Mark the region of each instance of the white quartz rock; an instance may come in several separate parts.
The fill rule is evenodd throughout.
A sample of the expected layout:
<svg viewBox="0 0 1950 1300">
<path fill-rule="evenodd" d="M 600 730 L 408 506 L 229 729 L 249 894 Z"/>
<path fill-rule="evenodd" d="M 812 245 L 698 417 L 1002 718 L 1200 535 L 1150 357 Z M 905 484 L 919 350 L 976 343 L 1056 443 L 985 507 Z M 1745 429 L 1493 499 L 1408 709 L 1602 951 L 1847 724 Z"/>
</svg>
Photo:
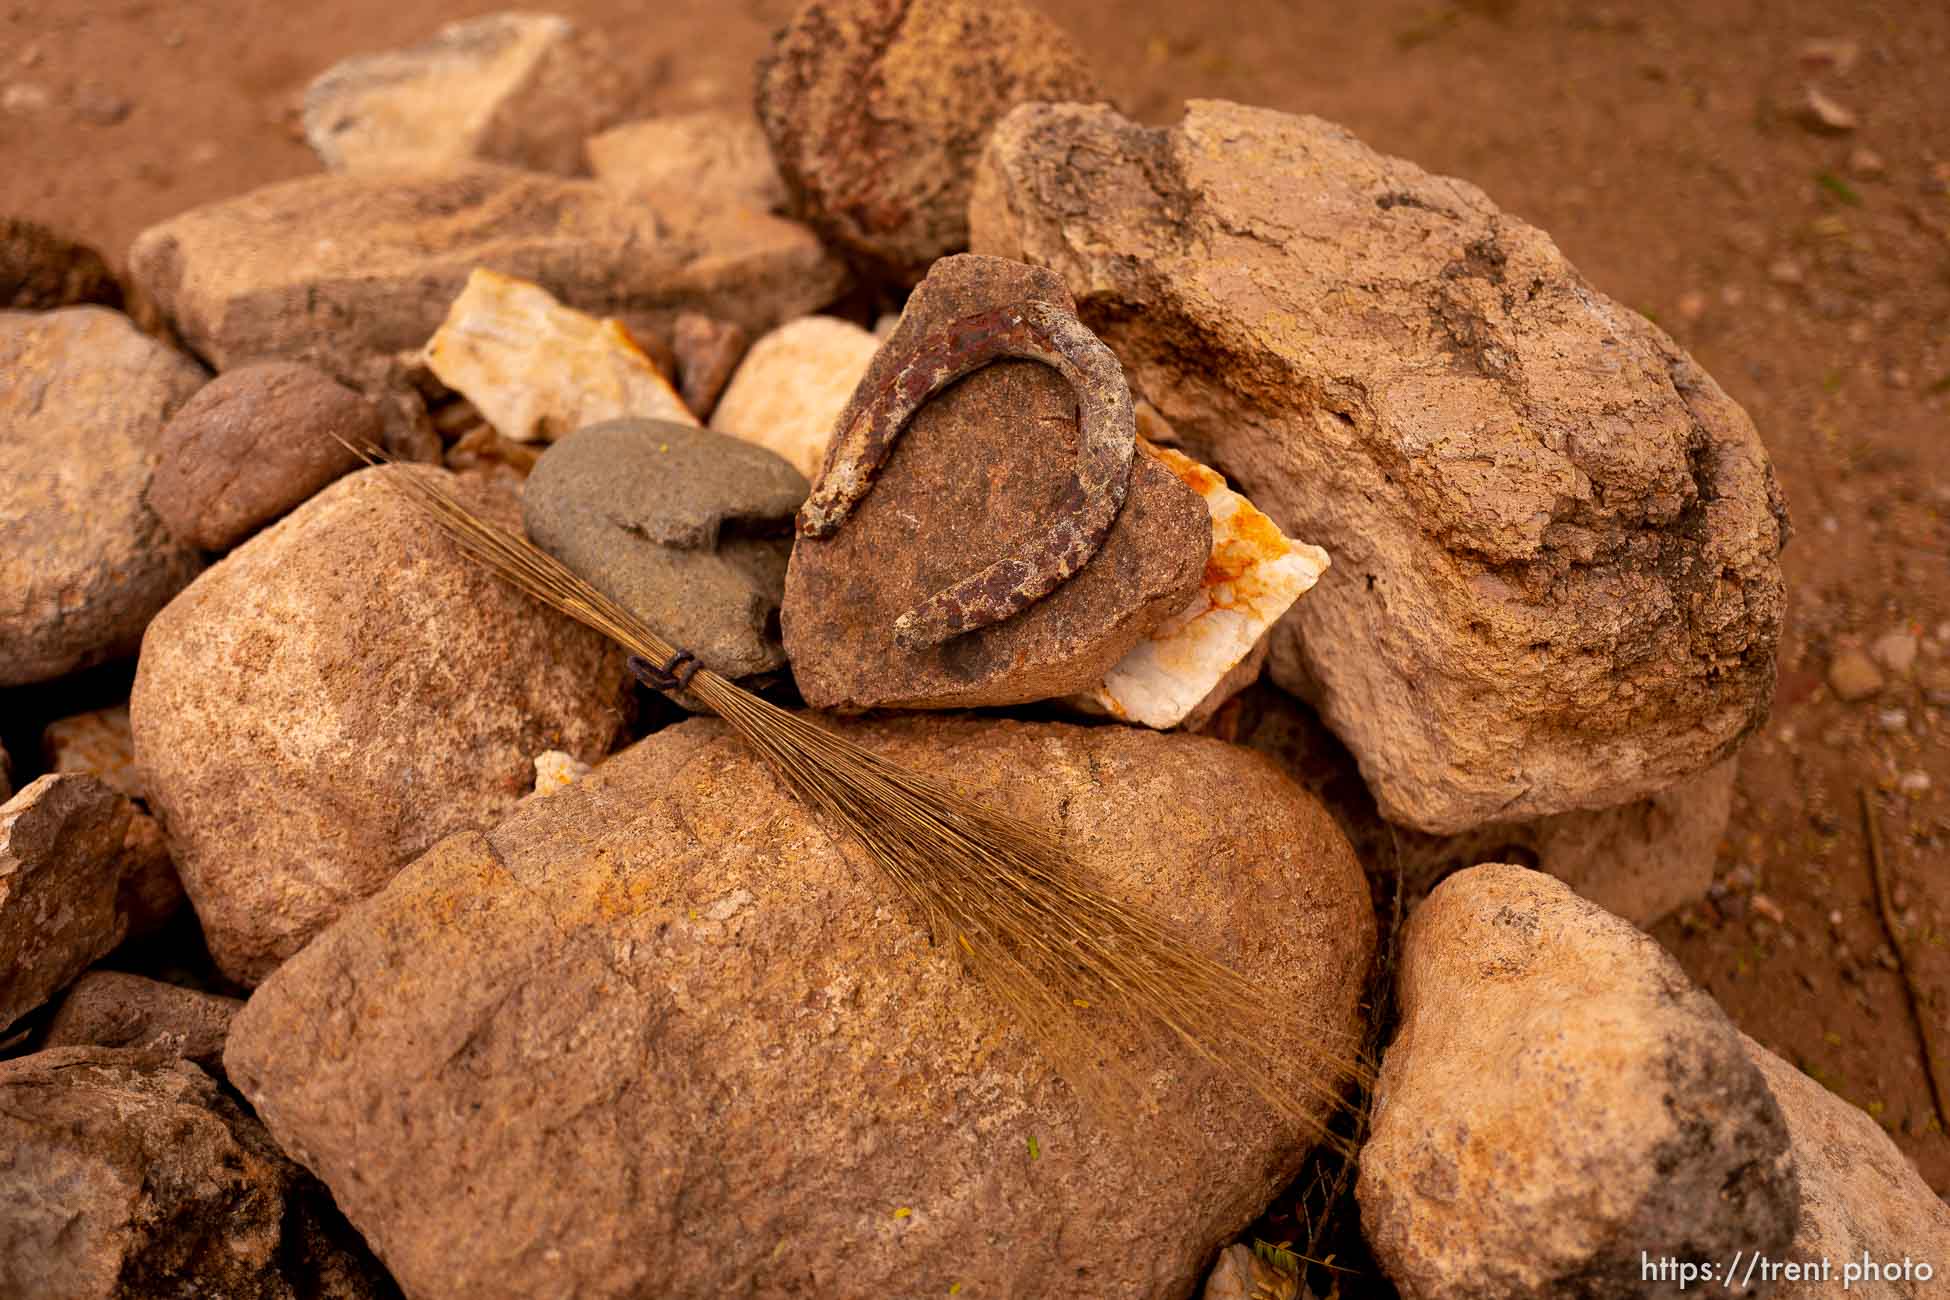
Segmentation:
<svg viewBox="0 0 1950 1300">
<path fill-rule="evenodd" d="M 477 267 L 424 351 L 427 365 L 444 384 L 467 397 L 491 427 L 505 437 L 523 441 L 556 440 L 588 424 L 624 417 L 659 419 L 695 426 L 699 423 L 619 321 L 598 318 L 565 306 L 538 285 Z"/>
<path fill-rule="evenodd" d="M 882 341 L 862 327 L 833 317 L 811 316 L 789 321 L 758 339 L 750 348 L 713 411 L 709 428 L 762 446 L 784 458 L 811 481 L 817 481 L 835 425 Z"/>
<path fill-rule="evenodd" d="M 1287 539 L 1270 519 L 1228 486 L 1224 477 L 1173 449 L 1140 444 L 1203 497 L 1212 515 L 1213 549 L 1200 590 L 1186 609 L 1164 622 L 1113 667 L 1100 687 L 1070 700 L 1079 708 L 1160 729 L 1177 726 L 1193 714 L 1228 673 L 1251 653 L 1263 634 L 1330 566 L 1329 554 L 1319 547 Z"/>
</svg>

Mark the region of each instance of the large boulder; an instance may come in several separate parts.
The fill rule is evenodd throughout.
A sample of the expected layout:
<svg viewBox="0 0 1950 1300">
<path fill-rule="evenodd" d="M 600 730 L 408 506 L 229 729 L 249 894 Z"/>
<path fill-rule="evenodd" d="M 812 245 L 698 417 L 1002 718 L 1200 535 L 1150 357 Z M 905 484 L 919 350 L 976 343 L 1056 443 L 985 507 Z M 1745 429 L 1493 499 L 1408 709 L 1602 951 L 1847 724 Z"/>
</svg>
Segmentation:
<svg viewBox="0 0 1950 1300">
<path fill-rule="evenodd" d="M 1310 1142 L 1253 1096 L 1176 1048 L 1106 1045 L 1136 1072 L 1131 1112 L 1108 1116 L 1084 1106 L 992 996 L 896 897 L 856 847 L 841 845 L 723 723 L 700 718 L 661 731 L 493 829 L 446 840 L 265 982 L 232 1026 L 227 1070 L 283 1145 L 316 1171 L 411 1295 L 713 1297 L 734 1294 L 1180 1297 L 1296 1170 Z M 1057 825 L 1097 885 L 1155 910 L 1183 937 L 1263 985 L 1293 1031 L 1290 1070 L 1312 1070 L 1305 1045 L 1352 1036 L 1375 933 L 1364 878 L 1321 808 L 1254 755 L 1205 739 L 1113 729 L 912 716 L 842 731 L 896 761 L 954 780 L 1000 808 Z"/>
<path fill-rule="evenodd" d="M 1782 1111 L 1726 1015 L 1652 939 L 1540 873 L 1509 865 L 1484 865 L 1451 876 L 1413 913 L 1403 939 L 1397 996 L 1402 1023 L 1384 1058 L 1357 1186 L 1364 1236 L 1406 1299 L 1642 1294 L 1643 1257 L 1722 1261 L 1741 1251 L 1780 1259 L 1796 1232 L 1801 1196 Z"/>
<path fill-rule="evenodd" d="M 909 285 L 919 282 L 935 259 L 968 247 L 968 186 L 990 129 L 1012 106 L 1029 101 L 1099 99 L 1096 80 L 1061 28 L 1018 0 L 807 0 L 780 31 L 758 72 L 757 111 L 796 211 L 873 275 Z"/>
<path fill-rule="evenodd" d="M 895 620 L 931 595 L 1032 542 L 1063 509 L 1077 482 L 1078 397 L 1056 370 L 1033 360 L 1007 360 L 982 368 L 931 398 L 914 416 L 864 498 L 828 539 L 798 538 L 787 574 L 782 615 L 785 647 L 804 698 L 818 708 L 950 708 L 1019 703 L 1089 691 L 1153 628 L 1185 608 L 1198 593 L 1212 549 L 1212 519 L 1202 498 L 1162 464 L 1143 454 L 1134 457 L 1125 504 L 1098 551 L 1078 573 L 1016 615 L 924 650 L 908 650 L 894 639 Z M 919 339 L 959 318 L 1026 300 L 1072 307 L 1062 284 L 1048 272 L 993 258 L 961 256 L 941 260 L 910 298 L 893 337 L 869 364 L 839 422 L 845 426 L 890 383 Z"/>
<path fill-rule="evenodd" d="M 223 1300 L 380 1300 L 398 1291 L 337 1213 L 324 1189 L 278 1149 L 261 1126 L 196 1065 L 153 1052 L 83 1047 L 55 1049 L 0 1063 L 0 1293 L 15 1300 L 134 1300 L 138 1297 L 210 1297 Z"/>
<path fill-rule="evenodd" d="M 604 638 L 513 590 L 464 554 L 380 476 L 441 470 L 371 469 L 340 480 L 214 566 L 158 616 L 145 639 L 130 706 L 137 765 L 215 959 L 229 977 L 253 985 L 354 902 L 376 891 L 402 866 L 448 833 L 499 819 L 532 786 L 533 758 L 552 749 L 592 762 L 606 752 L 622 721 L 623 655 Z M 463 500 L 495 523 L 519 527 L 511 499 L 462 487 Z"/>
<path fill-rule="evenodd" d="M 1439 833 L 1636 800 L 1723 759 L 1766 715 L 1781 617 L 1784 511 L 1768 460 L 1748 418 L 1662 331 L 1588 287 L 1544 233 L 1503 213 L 1475 187 L 1373 152 L 1336 125 L 1312 118 L 1196 100 L 1176 128 L 1146 129 L 1103 107 L 1023 105 L 996 127 L 970 203 L 973 247 L 1057 269 L 1132 378 L 1204 462 L 1217 465 L 1288 533 L 1325 546 L 1335 566 L 1285 620 L 1271 654 L 1274 679 L 1306 695 L 1355 754 L 1388 819 Z"/>
<path fill-rule="evenodd" d="M 173 540 L 143 497 L 160 454 L 160 435 L 165 422 L 208 378 L 192 360 L 141 333 L 121 314 L 97 307 L 74 307 L 46 313 L 0 311 L 0 553 L 0 687 L 44 681 L 133 652 L 150 617 L 196 575 L 202 563 L 198 552 Z"/>
<path fill-rule="evenodd" d="M 131 270 L 194 350 L 220 369 L 267 357 L 308 362 L 340 379 L 369 382 L 379 359 L 426 344 L 477 266 L 536 283 L 571 307 L 664 332 L 683 309 L 703 310 L 755 333 L 826 304 L 844 289 L 845 269 L 804 226 L 756 210 L 690 202 L 680 195 L 663 195 L 656 204 L 603 185 L 482 164 L 419 171 L 320 175 L 284 182 L 186 212 L 139 235 L 131 250 Z"/>
</svg>

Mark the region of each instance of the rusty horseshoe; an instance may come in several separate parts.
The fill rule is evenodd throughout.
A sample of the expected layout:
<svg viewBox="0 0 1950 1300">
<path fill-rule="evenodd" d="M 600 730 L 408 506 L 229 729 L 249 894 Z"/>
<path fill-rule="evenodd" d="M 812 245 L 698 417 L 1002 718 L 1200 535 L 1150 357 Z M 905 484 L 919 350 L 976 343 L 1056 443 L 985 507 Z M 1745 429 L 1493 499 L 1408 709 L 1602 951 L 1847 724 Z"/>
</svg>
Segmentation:
<svg viewBox="0 0 1950 1300">
<path fill-rule="evenodd" d="M 848 425 L 836 431 L 832 453 L 818 484 L 799 512 L 798 532 L 813 539 L 832 535 L 869 489 L 907 423 L 932 396 L 966 375 L 1002 359 L 1027 359 L 1050 365 L 1073 387 L 1079 401 L 1079 444 L 1075 478 L 1063 495 L 1060 512 L 1034 542 L 935 593 L 895 620 L 895 639 L 903 648 L 920 651 L 1013 616 L 1080 571 L 1101 547 L 1126 499 L 1135 449 L 1135 420 L 1131 396 L 1117 358 L 1074 315 L 1054 305 L 1033 301 L 971 314 L 924 335 L 897 363 L 890 378 Z"/>
</svg>

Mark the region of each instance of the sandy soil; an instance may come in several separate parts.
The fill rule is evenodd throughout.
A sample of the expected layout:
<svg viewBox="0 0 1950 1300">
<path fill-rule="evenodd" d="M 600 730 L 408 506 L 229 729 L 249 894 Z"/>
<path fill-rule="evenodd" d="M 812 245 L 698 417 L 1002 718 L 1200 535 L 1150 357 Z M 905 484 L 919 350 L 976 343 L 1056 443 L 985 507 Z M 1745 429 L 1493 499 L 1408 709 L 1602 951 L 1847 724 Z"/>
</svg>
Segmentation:
<svg viewBox="0 0 1950 1300">
<path fill-rule="evenodd" d="M 1658 936 L 1749 1032 L 1878 1118 L 1940 1191 L 1950 1187 L 1950 1144 L 1933 1115 L 1917 1032 L 1874 902 L 1857 790 L 1870 790 L 1935 1035 L 1950 1039 L 1950 710 L 1907 682 L 1861 704 L 1839 703 L 1823 682 L 1833 652 L 1899 629 L 1927 638 L 1923 667 L 1944 671 L 1950 639 L 1950 127 L 1950 5 L 1759 0 L 1460 0 L 1312 6 L 1233 0 L 1215 23 L 1206 8 L 1144 0 L 1044 0 L 1092 56 L 1123 107 L 1153 122 L 1172 119 L 1185 97 L 1223 97 L 1335 118 L 1375 146 L 1477 183 L 1509 210 L 1547 229 L 1595 285 L 1669 329 L 1753 415 L 1774 456 L 1798 532 L 1785 557 L 1792 604 L 1773 719 L 1745 752 L 1734 822 L 1721 849 L 1722 897 L 1660 926 Z M 345 55 L 413 42 L 441 22 L 482 10 L 453 0 L 347 0 L 300 7 L 229 0 L 4 0 L 0 31 L 0 211 L 42 220 L 119 258 L 139 229 L 195 204 L 316 169 L 295 130 L 295 98 L 309 78 Z M 555 7 L 612 35 L 654 81 L 663 110 L 733 103 L 749 97 L 752 62 L 789 7 L 777 0 L 591 0 Z M 1800 113 L 1810 82 L 1858 119 L 1850 132 L 1813 130 Z M 1917 772 L 1929 789 L 1904 795 L 1900 778 Z"/>
</svg>

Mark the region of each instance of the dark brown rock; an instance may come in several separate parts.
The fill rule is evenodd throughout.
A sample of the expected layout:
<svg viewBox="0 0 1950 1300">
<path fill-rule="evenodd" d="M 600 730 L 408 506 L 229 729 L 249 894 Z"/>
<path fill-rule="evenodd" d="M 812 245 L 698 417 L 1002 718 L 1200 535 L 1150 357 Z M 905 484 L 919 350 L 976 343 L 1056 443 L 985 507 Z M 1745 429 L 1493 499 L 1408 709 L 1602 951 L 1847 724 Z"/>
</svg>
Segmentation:
<svg viewBox="0 0 1950 1300">
<path fill-rule="evenodd" d="M 602 756 L 622 723 L 623 654 L 603 638 L 515 591 L 464 554 L 380 476 L 446 472 L 416 467 L 366 470 L 340 480 L 218 562 L 156 618 L 145 641 L 129 706 L 137 763 L 152 809 L 159 817 L 213 957 L 229 977 L 251 985 L 438 838 L 501 817 L 532 786 L 534 756 L 555 748 L 591 763 Z M 511 499 L 460 487 L 468 506 L 503 527 L 520 525 Z"/>
<path fill-rule="evenodd" d="M 91 1046 L 129 1049 L 184 1058 L 220 1075 L 222 1051 L 231 1019 L 243 1005 L 242 1000 L 185 988 L 131 974 L 98 970 L 85 973 L 66 994 L 44 1031 L 40 1049 Z"/>
<path fill-rule="evenodd" d="M 744 356 L 750 340 L 745 331 L 735 324 L 692 312 L 678 315 L 673 327 L 672 345 L 679 379 L 680 394 L 689 410 L 701 421 L 707 421 L 731 376 Z"/>
<path fill-rule="evenodd" d="M 1288 534 L 1326 547 L 1334 566 L 1273 631 L 1272 680 L 1308 697 L 1353 752 L 1388 819 L 1441 834 L 1641 799 L 1726 759 L 1767 713 L 1782 620 L 1785 511 L 1766 452 L 1747 416 L 1667 335 L 1589 286 L 1544 233 L 1502 212 L 1476 187 L 1376 153 L 1328 121 L 1213 101 L 1193 101 L 1178 126 L 1152 130 L 1098 106 L 1025 104 L 996 126 L 970 202 L 974 247 L 1058 269 L 1131 378 L 1201 460 L 1217 466 Z"/>
<path fill-rule="evenodd" d="M 122 304 L 122 292 L 108 265 L 94 249 L 67 239 L 32 221 L 0 216 L 0 309 L 49 310 L 86 303 L 119 309 Z"/>
<path fill-rule="evenodd" d="M 45 681 L 134 652 L 150 617 L 195 576 L 203 561 L 197 552 L 174 541 L 144 500 L 164 423 L 208 377 L 191 359 L 137 332 L 126 317 L 97 307 L 74 307 L 52 312 L 0 312 L 0 556 L 0 687 Z"/>
<path fill-rule="evenodd" d="M 778 669 L 786 663 L 776 626 L 794 515 L 809 489 L 799 472 L 774 453 L 723 434 L 680 424 L 649 420 L 614 420 L 582 428 L 551 446 L 536 462 L 522 495 L 523 526 L 536 544 L 629 609 L 674 645 L 689 649 L 709 668 L 734 679 Z"/>
<path fill-rule="evenodd" d="M 380 414 L 366 399 L 311 367 L 287 362 L 264 362 L 231 369 L 207 384 L 181 407 L 162 432 L 161 456 L 151 480 L 147 502 L 179 541 L 207 550 L 226 550 L 361 463 L 351 446 L 378 445 L 384 429 Z"/>
<path fill-rule="evenodd" d="M 159 821 L 138 807 L 132 813 L 121 848 L 116 869 L 119 879 L 116 908 L 127 924 L 129 937 L 140 936 L 159 931 L 183 906 L 187 898 Z"/>
<path fill-rule="evenodd" d="M 120 851 L 132 811 L 129 801 L 89 775 L 52 774 L 36 779 L 0 808 L 0 1031 L 42 1003 L 120 942 L 127 924 L 116 908 Z"/>
<path fill-rule="evenodd" d="M 971 177 L 991 127 L 1011 106 L 1028 101 L 1096 100 L 1098 83 L 1060 27 L 1017 0 L 810 0 L 795 13 L 760 66 L 756 106 L 796 212 L 872 275 L 906 285 L 917 284 L 936 258 L 968 247 L 967 209 Z"/>
<path fill-rule="evenodd" d="M 1198 590 L 1211 546 L 1210 512 L 1197 494 L 1150 456 L 1135 457 L 1126 504 L 1100 550 L 1078 574 L 1015 617 L 917 653 L 894 641 L 894 620 L 928 596 L 1016 549 L 1042 529 L 1076 479 L 1076 394 L 1055 370 L 1036 362 L 1012 360 L 987 366 L 934 397 L 912 420 L 872 488 L 831 538 L 796 541 L 782 611 L 786 648 L 802 693 L 814 707 L 856 710 L 877 706 L 944 708 L 1026 702 L 1089 690 L 1152 627 L 1183 608 Z M 913 340 L 960 316 L 1027 299 L 1071 306 L 1070 297 L 1052 274 L 1000 259 L 962 255 L 940 261 L 910 299 L 894 336 L 871 363 L 840 423 L 849 423 L 866 395 L 878 392 Z"/>
<path fill-rule="evenodd" d="M 1108 1120 L 1085 1107 L 999 1006 L 852 848 L 843 850 L 723 723 L 699 719 L 663 730 L 493 829 L 447 839 L 271 977 L 236 1018 L 225 1055 L 230 1076 L 288 1150 L 301 1154 L 412 1294 L 474 1297 L 947 1296 L 1184 1297 L 1213 1257 L 1293 1175 L 1310 1142 L 1180 1049 L 1105 1045 L 1139 1072 L 1134 1112 Z M 1359 868 L 1324 812 L 1261 759 L 1216 741 L 1114 728 L 911 717 L 840 730 L 895 761 L 954 780 L 1003 810 L 1059 826 L 1095 886 L 1154 909 L 1181 936 L 1265 985 L 1293 1029 L 1291 1070 L 1309 1070 L 1304 1044 L 1352 1035 L 1373 941 L 1372 909 Z"/>
<path fill-rule="evenodd" d="M 337 1213 L 323 1189 L 280 1151 L 267 1134 L 195 1064 L 149 1052 L 83 1047 L 57 1049 L 0 1063 L 0 1281 L 0 1292 L 14 1300 L 136 1300 L 148 1297 L 206 1297 L 218 1300 L 377 1300 L 399 1293 Z"/>
</svg>

